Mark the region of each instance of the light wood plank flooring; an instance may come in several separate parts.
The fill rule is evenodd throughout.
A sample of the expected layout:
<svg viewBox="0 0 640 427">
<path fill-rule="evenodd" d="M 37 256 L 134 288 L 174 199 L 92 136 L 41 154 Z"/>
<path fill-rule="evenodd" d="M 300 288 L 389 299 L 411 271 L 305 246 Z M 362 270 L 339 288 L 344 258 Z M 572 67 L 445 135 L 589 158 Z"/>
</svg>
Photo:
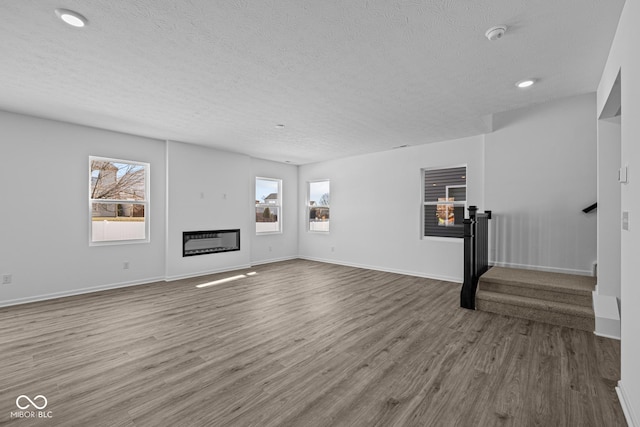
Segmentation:
<svg viewBox="0 0 640 427">
<path fill-rule="evenodd" d="M 168 283 L 158 283 L 0 309 L 0 425 L 97 426 L 616 426 L 626 425 L 614 389 L 619 376 L 619 342 L 576 330 L 460 308 L 458 284 L 307 261 L 297 260 L 259 266 L 254 269 Z M 52 419 L 11 419 L 18 395 L 46 395 Z M 194 285 L 251 271 L 258 274 L 199 290 Z"/>
</svg>

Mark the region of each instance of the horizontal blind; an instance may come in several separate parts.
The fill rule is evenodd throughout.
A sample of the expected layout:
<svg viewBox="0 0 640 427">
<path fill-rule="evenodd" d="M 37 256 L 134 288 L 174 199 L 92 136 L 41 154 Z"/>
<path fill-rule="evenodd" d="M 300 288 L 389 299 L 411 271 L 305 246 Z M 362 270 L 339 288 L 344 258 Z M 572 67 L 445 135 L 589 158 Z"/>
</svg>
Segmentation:
<svg viewBox="0 0 640 427">
<path fill-rule="evenodd" d="M 424 170 L 424 203 L 435 203 L 433 204 L 425 204 L 423 208 L 424 230 L 424 236 L 451 237 L 463 237 L 463 223 L 465 212 L 465 206 L 452 206 L 454 217 L 455 219 L 453 224 L 443 224 L 438 217 L 438 209 L 437 202 L 447 200 L 447 187 L 454 187 L 449 189 L 449 199 L 453 198 L 453 202 L 466 202 L 466 187 L 461 188 L 457 186 L 466 186 L 466 166 L 442 169 Z"/>
<path fill-rule="evenodd" d="M 424 173 L 424 202 L 437 202 L 439 198 L 443 198 L 446 197 L 446 186 L 466 185 L 466 167 L 456 167 L 456 168 L 425 170 Z"/>
</svg>

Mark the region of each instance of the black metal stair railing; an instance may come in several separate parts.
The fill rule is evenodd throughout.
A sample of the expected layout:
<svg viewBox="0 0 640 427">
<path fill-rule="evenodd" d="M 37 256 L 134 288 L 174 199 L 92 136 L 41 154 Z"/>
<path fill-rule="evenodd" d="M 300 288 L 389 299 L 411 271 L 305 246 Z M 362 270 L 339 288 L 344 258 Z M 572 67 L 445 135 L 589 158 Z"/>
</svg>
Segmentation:
<svg viewBox="0 0 640 427">
<path fill-rule="evenodd" d="M 476 206 L 468 206 L 469 218 L 464 220 L 464 280 L 461 292 L 461 307 L 469 309 L 475 310 L 475 295 L 479 278 L 483 274 L 489 269 L 488 258 L 489 222 L 491 218 L 491 211 L 489 210 L 479 214 Z"/>
</svg>

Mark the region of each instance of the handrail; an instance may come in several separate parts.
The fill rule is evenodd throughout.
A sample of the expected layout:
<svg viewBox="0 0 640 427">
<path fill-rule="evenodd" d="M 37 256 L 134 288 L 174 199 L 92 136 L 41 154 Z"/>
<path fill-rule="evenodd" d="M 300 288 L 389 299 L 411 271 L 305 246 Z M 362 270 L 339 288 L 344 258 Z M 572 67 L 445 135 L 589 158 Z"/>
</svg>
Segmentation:
<svg viewBox="0 0 640 427">
<path fill-rule="evenodd" d="M 492 217 L 492 213 L 489 209 L 483 213 L 478 213 L 477 206 L 468 206 L 469 218 L 464 220 L 464 282 L 461 290 L 460 303 L 460 307 L 475 310 L 475 296 L 479 277 L 489 269 L 488 256 L 488 244 L 489 236 L 488 229 L 489 221 Z"/>
<path fill-rule="evenodd" d="M 597 202 L 587 207 L 582 210 L 583 213 L 588 213 L 596 209 L 597 207 Z"/>
</svg>

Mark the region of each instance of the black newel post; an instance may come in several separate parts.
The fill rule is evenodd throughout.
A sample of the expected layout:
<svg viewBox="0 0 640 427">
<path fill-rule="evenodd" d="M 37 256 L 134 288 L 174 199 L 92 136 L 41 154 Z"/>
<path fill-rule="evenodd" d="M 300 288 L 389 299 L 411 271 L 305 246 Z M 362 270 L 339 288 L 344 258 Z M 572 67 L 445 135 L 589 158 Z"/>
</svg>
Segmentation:
<svg viewBox="0 0 640 427">
<path fill-rule="evenodd" d="M 461 291 L 461 308 L 475 309 L 475 274 L 476 268 L 475 264 L 476 260 L 475 247 L 475 231 L 477 206 L 468 206 L 469 218 L 463 220 L 464 228 L 464 282 Z"/>
</svg>

